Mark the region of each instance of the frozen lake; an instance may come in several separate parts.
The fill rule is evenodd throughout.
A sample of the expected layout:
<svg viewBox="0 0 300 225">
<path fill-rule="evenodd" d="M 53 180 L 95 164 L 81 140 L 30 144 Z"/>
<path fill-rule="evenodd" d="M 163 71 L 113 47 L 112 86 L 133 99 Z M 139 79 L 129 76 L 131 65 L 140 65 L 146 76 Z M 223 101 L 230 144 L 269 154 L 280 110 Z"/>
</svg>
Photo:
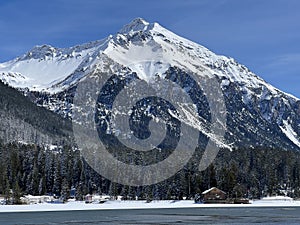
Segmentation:
<svg viewBox="0 0 300 225">
<path fill-rule="evenodd" d="M 190 208 L 141 209 L 118 209 L 71 211 L 36 212 L 4 212 L 0 213 L 0 224 L 2 225 L 19 224 L 17 225 L 26 224 L 30 225 L 37 224 L 50 225 L 61 224 L 82 225 L 86 224 L 90 225 L 95 224 L 251 224 L 299 224 L 300 218 L 300 207 L 286 206 L 280 207 L 228 207 L 208 208 L 204 207 Z"/>
</svg>

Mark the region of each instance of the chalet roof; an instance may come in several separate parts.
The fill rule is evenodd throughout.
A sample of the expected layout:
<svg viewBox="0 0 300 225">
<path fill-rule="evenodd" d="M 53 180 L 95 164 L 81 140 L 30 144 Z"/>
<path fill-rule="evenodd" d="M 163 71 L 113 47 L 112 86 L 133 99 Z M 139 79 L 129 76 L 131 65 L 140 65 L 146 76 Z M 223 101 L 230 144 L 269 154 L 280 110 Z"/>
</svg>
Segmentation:
<svg viewBox="0 0 300 225">
<path fill-rule="evenodd" d="M 225 194 L 227 193 L 215 187 L 213 187 L 203 192 L 202 193 L 202 194 L 206 194 L 213 190 L 216 190 L 214 189 L 218 190 L 223 193 Z"/>
</svg>

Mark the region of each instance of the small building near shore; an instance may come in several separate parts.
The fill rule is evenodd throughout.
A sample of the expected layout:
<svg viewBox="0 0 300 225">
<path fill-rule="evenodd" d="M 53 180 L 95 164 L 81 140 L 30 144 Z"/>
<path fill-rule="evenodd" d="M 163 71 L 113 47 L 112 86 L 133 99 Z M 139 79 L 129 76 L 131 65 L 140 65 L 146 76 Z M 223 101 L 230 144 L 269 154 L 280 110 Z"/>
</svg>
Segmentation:
<svg viewBox="0 0 300 225">
<path fill-rule="evenodd" d="M 21 197 L 21 202 L 23 202 L 25 204 L 34 204 L 43 203 L 47 202 L 48 203 L 54 200 L 53 196 L 44 195 L 40 196 L 27 195 L 23 195 L 25 196 Z"/>
<path fill-rule="evenodd" d="M 93 199 L 91 194 L 87 194 L 85 197 L 85 203 L 92 203 Z"/>
<path fill-rule="evenodd" d="M 109 200 L 110 200 L 110 196 L 106 195 L 100 195 L 94 194 L 96 195 L 87 194 L 85 197 L 85 203 L 103 203 Z"/>
<path fill-rule="evenodd" d="M 215 187 L 213 187 L 203 192 L 202 193 L 202 199 L 203 203 L 227 203 L 226 200 L 226 193 L 223 191 Z"/>
<path fill-rule="evenodd" d="M 4 205 L 6 203 L 6 199 L 2 196 L 0 194 L 0 205 Z"/>
</svg>

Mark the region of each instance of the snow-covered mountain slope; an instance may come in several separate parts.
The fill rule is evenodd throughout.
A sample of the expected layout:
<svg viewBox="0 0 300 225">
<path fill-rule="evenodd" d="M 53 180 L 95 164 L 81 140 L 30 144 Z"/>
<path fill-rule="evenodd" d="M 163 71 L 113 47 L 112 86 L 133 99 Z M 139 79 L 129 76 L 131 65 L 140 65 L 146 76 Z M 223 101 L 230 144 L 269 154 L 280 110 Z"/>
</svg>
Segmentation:
<svg viewBox="0 0 300 225">
<path fill-rule="evenodd" d="M 237 143 L 241 146 L 246 142 L 248 146 L 261 144 L 273 147 L 282 146 L 281 142 L 287 143 L 283 148 L 300 148 L 300 100 L 275 88 L 253 73 L 246 67 L 238 63 L 232 58 L 217 55 L 206 48 L 198 44 L 181 37 L 164 28 L 156 23 L 149 23 L 139 18 L 126 25 L 116 35 L 111 35 L 103 40 L 64 49 L 55 48 L 47 45 L 36 47 L 24 55 L 11 61 L 0 64 L 0 79 L 11 86 L 21 88 L 27 88 L 31 91 L 36 91 L 33 96 L 36 103 L 66 116 L 71 116 L 72 100 L 74 93 L 74 88 L 79 81 L 92 71 L 104 65 L 115 64 L 124 66 L 135 72 L 140 79 L 149 82 L 157 76 L 166 76 L 166 72 L 171 68 L 177 68 L 182 71 L 196 72 L 200 70 L 208 70 L 210 75 L 217 78 L 224 94 L 229 116 L 227 138 L 229 143 Z M 272 138 L 274 135 L 279 138 Z"/>
<path fill-rule="evenodd" d="M 47 45 L 37 46 L 22 56 L 10 61 L 0 64 L 1 80 L 14 87 L 26 87 L 33 91 L 40 91 L 59 92 L 67 88 L 65 80 L 71 75 L 73 80 L 69 80 L 69 84 L 73 84 L 75 80 L 81 78 L 80 74 L 95 65 L 99 59 L 99 55 L 104 54 L 120 64 L 127 65 L 134 71 L 138 72 L 139 77 L 146 80 L 158 72 L 161 74 L 166 71 L 169 66 L 177 66 L 183 69 L 187 68 L 192 71 L 199 71 L 199 66 L 210 67 L 214 73 L 225 80 L 221 83 L 225 86 L 229 82 L 237 82 L 246 87 L 248 92 L 251 93 L 250 89 L 265 86 L 274 94 L 281 93 L 276 89 L 251 72 L 244 66 L 237 63 L 234 59 L 217 55 L 200 45 L 179 36 L 162 27 L 157 23 L 149 23 L 139 18 L 134 20 L 129 24 L 124 26 L 116 35 L 112 35 L 105 39 L 69 48 L 61 49 Z M 152 61 L 152 65 L 147 61 Z M 64 86 L 58 85 L 63 83 Z"/>
<path fill-rule="evenodd" d="M 61 89 L 57 90 L 51 87 L 64 79 L 71 74 L 86 60 L 88 61 L 99 45 L 101 45 L 102 41 L 98 41 L 65 49 L 54 48 L 48 45 L 37 46 L 22 56 L 10 61 L 0 64 L 0 72 L 2 81 L 14 87 L 25 88 L 25 87 L 35 91 L 39 91 L 43 90 L 51 92 L 60 91 Z"/>
</svg>

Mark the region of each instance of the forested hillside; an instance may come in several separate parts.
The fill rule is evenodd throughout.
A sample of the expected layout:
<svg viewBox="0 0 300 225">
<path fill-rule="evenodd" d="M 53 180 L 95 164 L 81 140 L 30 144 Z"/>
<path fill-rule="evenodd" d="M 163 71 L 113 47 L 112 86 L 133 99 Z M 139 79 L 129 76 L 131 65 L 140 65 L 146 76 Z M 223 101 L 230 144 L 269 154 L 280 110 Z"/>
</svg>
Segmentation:
<svg viewBox="0 0 300 225">
<path fill-rule="evenodd" d="M 121 195 L 128 199 L 135 199 L 135 195 L 142 199 L 181 199 L 184 195 L 191 199 L 196 194 L 214 186 L 218 187 L 226 192 L 229 197 L 237 197 L 246 196 L 252 198 L 259 198 L 263 196 L 274 194 L 286 194 L 292 197 L 300 197 L 300 153 L 292 151 L 285 151 L 274 149 L 237 149 L 232 152 L 225 150 L 220 151 L 215 163 L 211 165 L 208 169 L 202 172 L 197 171 L 188 166 L 169 179 L 165 181 L 155 185 L 140 187 L 131 187 L 113 183 L 93 171 L 80 155 L 79 151 L 67 146 L 61 148 L 49 149 L 35 145 L 26 145 L 18 143 L 0 144 L 0 194 L 6 197 L 13 197 L 14 203 L 18 203 L 20 196 L 26 194 L 39 195 L 48 194 L 55 195 L 63 199 L 69 198 L 71 189 L 76 189 L 75 199 L 82 200 L 87 193 L 104 193 L 113 196 Z"/>
<path fill-rule="evenodd" d="M 11 88 L 1 82 L 0 83 L 0 139 L 5 143 L 16 141 L 18 141 L 30 143 L 43 144 L 43 145 L 57 143 L 68 143 L 71 135 L 71 122 L 48 110 L 37 106 L 15 89 Z"/>
</svg>

